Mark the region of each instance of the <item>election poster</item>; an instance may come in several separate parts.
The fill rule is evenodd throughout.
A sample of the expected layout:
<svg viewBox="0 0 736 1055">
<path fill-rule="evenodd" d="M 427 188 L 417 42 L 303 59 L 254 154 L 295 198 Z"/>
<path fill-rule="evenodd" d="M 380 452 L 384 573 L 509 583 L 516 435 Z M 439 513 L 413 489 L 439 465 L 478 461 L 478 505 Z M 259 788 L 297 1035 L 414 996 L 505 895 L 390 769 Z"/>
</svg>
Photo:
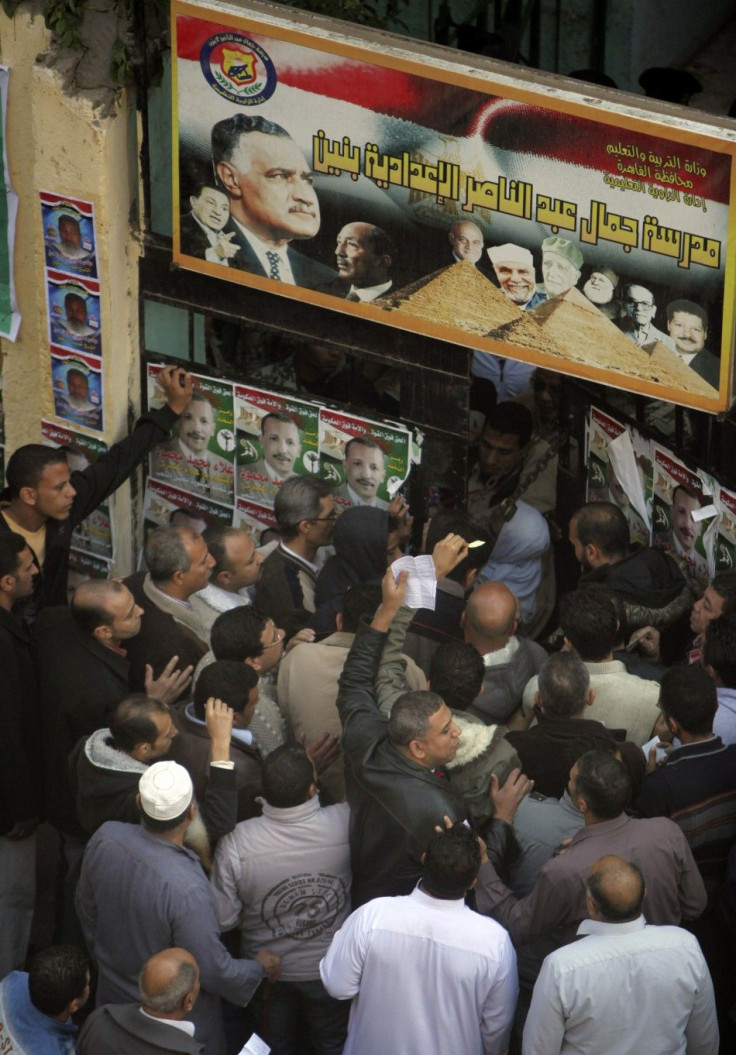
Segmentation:
<svg viewBox="0 0 736 1055">
<path fill-rule="evenodd" d="M 715 555 L 714 548 L 717 525 L 715 518 L 717 510 L 713 503 L 713 493 L 716 487 L 714 479 L 701 471 L 695 472 L 688 468 L 669 451 L 653 443 L 653 477 L 652 540 L 654 546 L 672 555 L 688 580 L 694 580 L 702 593 L 715 571 Z"/>
<path fill-rule="evenodd" d="M 274 512 L 271 507 L 258 503 L 242 497 L 238 497 L 233 521 L 234 525 L 247 531 L 253 538 L 257 546 L 259 546 L 270 540 L 264 537 L 264 533 L 272 531 L 276 539 L 276 522 Z"/>
<path fill-rule="evenodd" d="M 56 415 L 70 423 L 99 431 L 103 431 L 102 370 L 101 359 L 71 352 L 59 347 L 51 346 L 51 359 L 52 389 Z"/>
<path fill-rule="evenodd" d="M 233 395 L 233 384 L 194 374 L 194 398 L 178 419 L 173 438 L 157 445 L 150 454 L 150 473 L 154 478 L 193 495 L 232 508 L 234 501 L 235 447 Z M 162 407 L 166 401 L 165 394 L 155 381 L 162 367 L 148 364 L 148 404 L 152 407 Z"/>
<path fill-rule="evenodd" d="M 72 277 L 56 270 L 46 268 L 47 307 L 50 343 L 70 351 L 80 352 L 98 357 L 101 353 L 100 289 L 97 280 Z"/>
<path fill-rule="evenodd" d="M 714 413 L 730 405 L 736 288 L 735 217 L 731 205 L 735 144 L 699 113 L 674 123 L 655 113 L 641 97 L 623 97 L 619 107 L 597 103 L 590 87 L 561 86 L 479 58 L 473 69 L 433 45 L 421 45 L 324 19 L 249 4 L 248 12 L 175 2 L 173 6 L 174 92 L 174 260 L 184 268 L 381 323 Z"/>
<path fill-rule="evenodd" d="M 15 293 L 13 266 L 18 197 L 11 184 L 6 145 L 6 114 L 10 69 L 6 66 L 0 65 L 0 159 L 2 163 L 3 177 L 0 189 L 0 336 L 14 342 L 20 326 L 21 319 Z"/>
<path fill-rule="evenodd" d="M 320 476 L 320 463 L 318 445 L 318 406 L 308 401 L 241 385 L 235 385 L 235 403 L 237 450 L 237 495 L 266 507 L 272 507 L 279 489 L 286 480 L 301 475 Z"/>
<path fill-rule="evenodd" d="M 406 480 L 411 466 L 411 432 L 401 426 L 378 422 L 322 407 L 319 412 L 319 446 L 322 478 L 331 484 L 336 505 L 341 509 L 356 505 L 371 506 L 385 510 Z"/>
<path fill-rule="evenodd" d="M 715 542 L 715 572 L 734 570 L 736 566 L 736 492 L 727 489 L 721 485 L 717 485 L 714 496 L 714 503 L 718 511 L 717 524 L 717 532 Z"/>
<path fill-rule="evenodd" d="M 67 592 L 70 600 L 74 591 L 82 582 L 92 579 L 109 579 L 111 572 L 111 565 L 108 561 L 89 552 L 72 548 L 69 555 L 69 564 Z"/>
<path fill-rule="evenodd" d="M 39 194 L 41 208 L 46 266 L 73 275 L 97 279 L 96 246 L 94 220 L 94 208 L 91 203 L 41 190 Z"/>
<path fill-rule="evenodd" d="M 639 434 L 639 442 L 635 448 L 632 432 L 614 418 L 595 407 L 590 407 L 587 427 L 587 502 L 612 502 L 622 510 L 629 524 L 631 540 L 648 547 L 650 538 L 650 518 L 646 500 L 647 482 L 647 468 L 651 472 Z"/>
<path fill-rule="evenodd" d="M 82 471 L 92 464 L 103 454 L 107 452 L 107 445 L 101 440 L 78 431 L 47 421 L 41 421 L 43 443 L 48 446 L 61 447 L 66 451 L 67 461 L 71 471 Z M 115 552 L 112 511 L 113 496 L 107 499 L 75 528 L 72 535 L 72 547 L 77 550 L 110 561 L 114 559 Z"/>
</svg>

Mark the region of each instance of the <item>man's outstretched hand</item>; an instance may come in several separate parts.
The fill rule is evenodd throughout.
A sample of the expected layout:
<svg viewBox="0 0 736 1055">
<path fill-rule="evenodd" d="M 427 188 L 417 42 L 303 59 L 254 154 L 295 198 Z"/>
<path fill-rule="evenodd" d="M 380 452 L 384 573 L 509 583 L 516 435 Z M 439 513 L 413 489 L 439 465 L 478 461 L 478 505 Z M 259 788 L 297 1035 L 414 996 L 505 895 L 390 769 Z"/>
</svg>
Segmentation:
<svg viewBox="0 0 736 1055">
<path fill-rule="evenodd" d="M 393 571 L 389 565 L 384 575 L 381 586 L 382 592 L 382 602 L 371 623 L 372 627 L 383 632 L 387 632 L 405 599 L 406 589 L 409 573 L 405 570 L 400 572 L 398 579 L 395 579 Z"/>
</svg>

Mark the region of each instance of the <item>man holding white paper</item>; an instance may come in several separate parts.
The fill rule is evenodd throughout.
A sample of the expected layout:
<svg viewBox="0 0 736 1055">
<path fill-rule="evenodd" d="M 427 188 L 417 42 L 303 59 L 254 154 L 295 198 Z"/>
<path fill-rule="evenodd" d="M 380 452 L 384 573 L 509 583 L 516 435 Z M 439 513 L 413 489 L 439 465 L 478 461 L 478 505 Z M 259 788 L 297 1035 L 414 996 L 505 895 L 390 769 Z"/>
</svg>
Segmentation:
<svg viewBox="0 0 736 1055">
<path fill-rule="evenodd" d="M 436 693 L 406 692 L 396 701 L 389 720 L 380 713 L 376 696 L 376 676 L 388 630 L 405 600 L 407 573 L 402 571 L 397 581 L 390 567 L 382 582 L 382 603 L 370 625 L 359 627 L 341 677 L 337 703 L 343 727 L 343 745 L 347 794 L 352 816 L 350 833 L 354 908 L 374 898 L 410 893 L 421 874 L 421 857 L 435 828 L 446 814 L 454 821 L 463 821 L 467 815 L 461 795 L 448 780 L 443 768 L 456 754 L 460 735 L 449 708 Z M 467 542 L 458 535 L 449 535 L 434 547 L 435 578 L 443 578 L 467 553 Z"/>
</svg>

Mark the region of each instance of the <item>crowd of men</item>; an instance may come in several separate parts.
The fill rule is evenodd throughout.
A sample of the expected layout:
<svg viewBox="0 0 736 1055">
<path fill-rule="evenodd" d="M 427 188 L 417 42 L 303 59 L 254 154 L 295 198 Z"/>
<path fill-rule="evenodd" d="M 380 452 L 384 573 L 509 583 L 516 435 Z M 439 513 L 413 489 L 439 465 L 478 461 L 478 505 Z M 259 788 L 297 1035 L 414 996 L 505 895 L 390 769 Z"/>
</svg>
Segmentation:
<svg viewBox="0 0 736 1055">
<path fill-rule="evenodd" d="M 285 480 L 274 499 L 278 538 L 260 549 L 245 529 L 177 523 L 152 531 L 145 543 L 145 568 L 120 580 L 89 580 L 66 599 L 68 548 L 74 526 L 124 481 L 192 404 L 192 377 L 170 366 L 159 377 L 168 400 L 92 466 L 71 473 L 64 452 L 30 444 L 9 459 L 7 501 L 0 508 L 0 649 L 3 657 L 0 870 L 0 1035 L 13 1052 L 124 1055 L 162 1051 L 236 1055 L 254 1031 L 279 1055 L 456 1052 L 465 1054 L 659 1051 L 717 1055 L 734 1037 L 733 937 L 736 930 L 736 572 L 719 573 L 698 599 L 672 556 L 630 544 L 626 518 L 613 503 L 583 504 L 566 527 L 582 574 L 575 589 L 557 599 L 549 553 L 555 503 L 553 378 L 540 371 L 525 403 L 499 403 L 484 419 L 467 508 L 441 510 L 429 521 L 414 572 L 391 570 L 412 528 L 406 507 L 356 506 L 340 514 L 328 485 L 301 476 Z M 61 842 L 54 942 L 27 960 L 34 907 L 37 827 L 52 824 Z M 418 610 L 405 602 L 417 568 L 431 599 Z M 540 638 L 553 612 L 558 634 Z"/>
</svg>

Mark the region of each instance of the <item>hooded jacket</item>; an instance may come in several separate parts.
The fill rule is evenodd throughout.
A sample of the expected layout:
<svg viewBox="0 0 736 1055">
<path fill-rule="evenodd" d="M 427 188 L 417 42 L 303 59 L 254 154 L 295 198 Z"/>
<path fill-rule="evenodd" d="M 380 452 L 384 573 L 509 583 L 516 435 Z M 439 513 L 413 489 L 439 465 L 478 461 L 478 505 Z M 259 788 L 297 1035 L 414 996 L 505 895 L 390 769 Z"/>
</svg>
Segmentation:
<svg viewBox="0 0 736 1055">
<path fill-rule="evenodd" d="M 691 591 L 674 559 L 660 550 L 650 547 L 635 547 L 624 559 L 614 564 L 606 564 L 584 573 L 579 580 L 580 585 L 600 582 L 613 590 L 623 599 L 630 631 L 649 624 L 658 629 L 668 627 L 691 608 L 694 599 Z"/>
<path fill-rule="evenodd" d="M 335 554 L 329 558 L 317 579 L 315 591 L 315 612 L 307 624 L 319 633 L 336 631 L 335 615 L 340 610 L 342 599 L 349 587 L 358 584 L 380 582 L 386 570 L 389 518 L 386 512 L 372 507 L 356 506 L 344 511 L 338 518 L 332 538 Z"/>
</svg>

